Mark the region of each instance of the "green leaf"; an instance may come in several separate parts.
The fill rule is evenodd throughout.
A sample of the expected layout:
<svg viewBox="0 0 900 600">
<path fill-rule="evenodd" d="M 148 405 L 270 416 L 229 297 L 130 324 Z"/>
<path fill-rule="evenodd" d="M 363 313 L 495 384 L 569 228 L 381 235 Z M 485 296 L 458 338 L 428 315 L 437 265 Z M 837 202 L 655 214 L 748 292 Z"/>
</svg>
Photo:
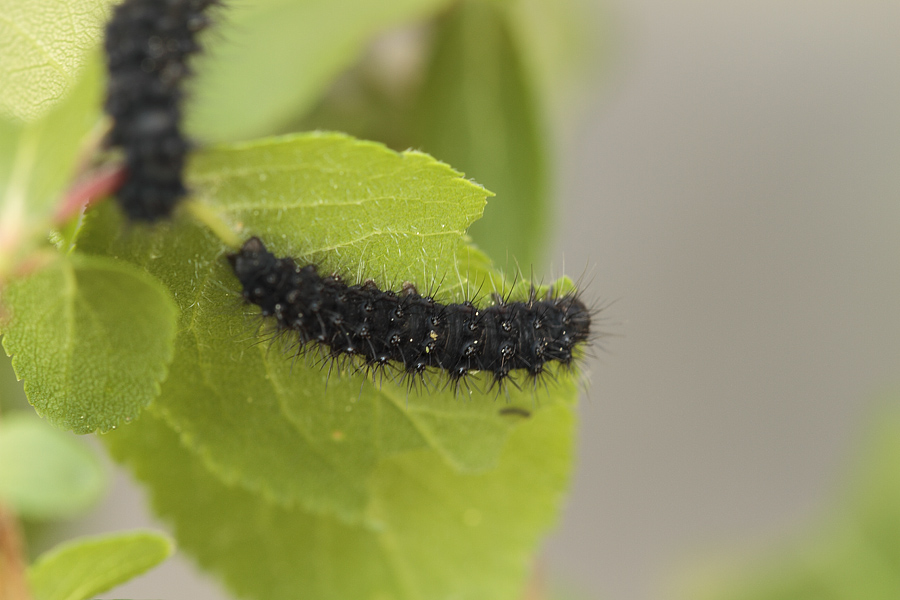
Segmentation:
<svg viewBox="0 0 900 600">
<path fill-rule="evenodd" d="M 467 284 L 463 275 L 455 274 L 456 258 L 466 228 L 480 216 L 489 192 L 442 163 L 421 152 L 393 152 L 379 143 L 360 141 L 337 133 L 313 133 L 287 136 L 222 147 L 197 155 L 192 163 L 190 179 L 197 197 L 219 211 L 242 235 L 263 234 L 270 249 L 362 279 L 371 276 L 394 287 L 409 280 L 428 290 L 440 287 L 448 296 Z"/>
<path fill-rule="evenodd" d="M 107 486 L 105 473 L 96 455 L 82 443 L 31 416 L 13 413 L 4 416 L 0 423 L 0 498 L 18 514 L 29 519 L 53 519 L 71 516 L 92 506 Z"/>
<path fill-rule="evenodd" d="M 361 62 L 342 74 L 306 113 L 291 121 L 287 128 L 292 131 L 340 131 L 358 138 L 378 141 L 397 151 L 420 146 L 413 135 L 414 121 L 411 111 L 419 80 L 394 82 L 396 66 L 387 58 L 381 61 L 365 57 Z M 400 56 L 406 57 L 414 53 L 411 49 Z"/>
<path fill-rule="evenodd" d="M 539 265 L 543 245 L 551 219 L 547 204 L 547 173 L 543 134 L 536 96 L 501 8 L 492 3 L 469 1 L 460 3 L 440 21 L 425 82 L 417 102 L 418 139 L 423 150 L 455 166 L 498 194 L 488 204 L 483 218 L 471 228 L 470 233 L 479 247 L 501 264 Z"/>
<path fill-rule="evenodd" d="M 865 539 L 876 549 L 886 563 L 900 576 L 900 394 L 895 394 L 878 413 L 865 444 L 860 461 L 850 485 L 849 511 L 859 526 Z"/>
<path fill-rule="evenodd" d="M 438 453 L 422 448 L 383 459 L 368 480 L 369 501 L 366 522 L 349 524 L 329 516 L 274 505 L 243 488 L 226 486 L 209 472 L 196 455 L 180 445 L 175 433 L 162 421 L 147 413 L 139 422 L 105 437 L 116 459 L 126 462 L 150 488 L 154 509 L 174 525 L 179 544 L 204 567 L 218 573 L 239 595 L 267 600 L 294 599 L 300 589 L 305 599 L 379 598 L 395 600 L 429 598 L 484 599 L 515 599 L 533 562 L 535 544 L 555 518 L 570 473 L 573 414 L 569 407 L 558 406 L 541 411 L 514 431 L 494 470 L 480 474 L 462 474 L 449 467 Z"/>
<path fill-rule="evenodd" d="M 170 556 L 175 548 L 166 536 L 147 531 L 79 539 L 60 546 L 40 556 L 27 572 L 34 600 L 86 600 L 149 570 Z"/>
<path fill-rule="evenodd" d="M 73 87 L 90 51 L 95 47 L 108 14 L 108 0 L 0 0 L 0 40 L 4 40 L 0 57 L 0 114 L 26 121 L 34 120 L 45 113 Z"/>
<path fill-rule="evenodd" d="M 209 49 L 207 56 L 199 60 L 195 97 L 188 115 L 188 129 L 199 139 L 206 141 L 232 141 L 275 133 L 289 120 L 309 109 L 337 75 L 355 60 L 367 42 L 379 31 L 411 22 L 437 12 L 448 4 L 449 0 L 393 0 L 389 2 L 373 2 L 366 0 L 261 0 L 256 2 L 234 3 L 222 16 L 221 21 L 205 42 Z"/>
<path fill-rule="evenodd" d="M 581 95 L 589 85 L 593 85 L 597 70 L 614 55 L 612 51 L 619 31 L 609 11 L 613 7 L 599 3 L 586 3 L 580 0 L 515 0 L 500 2 L 522 58 L 522 62 L 540 97 L 545 114 L 552 112 L 568 125 L 572 126 L 573 97 Z"/>
<path fill-rule="evenodd" d="M 0 224 L 0 239 L 9 246 L 16 246 L 8 239 L 30 231 L 37 221 L 49 219 L 51 211 L 63 189 L 72 178 L 82 141 L 100 120 L 100 102 L 103 67 L 99 53 L 92 53 L 80 73 L 76 85 L 63 99 L 37 119 L 27 122 L 20 122 L 0 117 Z M 0 24 L 4 20 L 0 7 Z M 43 232 L 47 227 L 35 227 Z"/>
<path fill-rule="evenodd" d="M 75 254 L 59 258 L 41 270 L 23 279 L 12 282 L 4 291 L 4 305 L 10 316 L 4 328 L 3 345 L 20 379 L 24 379 L 26 393 L 36 410 L 56 425 L 80 433 L 109 430 L 132 419 L 157 396 L 173 354 L 177 310 L 165 289 L 149 275 L 117 260 Z"/>
<path fill-rule="evenodd" d="M 786 548 L 779 546 L 772 552 L 743 565 L 729 564 L 688 580 L 685 591 L 675 597 L 690 600 L 891 600 L 897 597 L 897 591 L 900 587 L 900 573 L 884 561 L 851 523 L 830 520 L 817 531 Z"/>
<path fill-rule="evenodd" d="M 0 413 L 30 408 L 27 401 L 22 384 L 17 380 L 9 358 L 0 354 Z"/>
<path fill-rule="evenodd" d="M 432 447 L 457 469 L 478 471 L 493 467 L 514 423 L 497 413 L 507 403 L 527 407 L 555 402 L 526 385 L 524 392 L 515 388 L 499 403 L 497 391 L 453 393 L 435 372 L 428 390 L 411 390 L 386 378 L 374 382 L 357 373 L 322 369 L 317 357 L 292 358 L 279 343 L 258 343 L 260 323 L 253 310 L 240 308 L 239 287 L 224 256 L 224 248 L 204 229 L 182 221 L 173 232 L 132 232 L 124 236 L 113 211 L 97 211 L 86 225 L 79 246 L 83 251 L 116 255 L 148 269 L 167 285 L 180 304 L 182 319 L 173 368 L 154 409 L 224 481 L 260 491 L 279 504 L 301 503 L 308 510 L 333 512 L 348 520 L 358 520 L 367 501 L 366 480 L 382 457 L 416 448 Z M 416 152 L 395 153 L 376 143 L 357 141 L 339 134 L 303 134 L 215 149 L 199 154 L 192 163 L 191 184 L 197 198 L 247 236 L 260 234 L 274 252 L 297 257 L 360 279 L 372 276 L 386 288 L 410 280 L 424 290 L 439 290 L 438 297 L 457 298 L 502 285 L 500 274 L 485 272 L 483 256 L 473 254 L 461 244 L 465 228 L 476 218 L 488 192 L 428 156 Z M 571 376 L 553 388 L 568 403 L 576 396 Z M 475 377 L 473 386 L 489 389 L 488 377 Z"/>
</svg>

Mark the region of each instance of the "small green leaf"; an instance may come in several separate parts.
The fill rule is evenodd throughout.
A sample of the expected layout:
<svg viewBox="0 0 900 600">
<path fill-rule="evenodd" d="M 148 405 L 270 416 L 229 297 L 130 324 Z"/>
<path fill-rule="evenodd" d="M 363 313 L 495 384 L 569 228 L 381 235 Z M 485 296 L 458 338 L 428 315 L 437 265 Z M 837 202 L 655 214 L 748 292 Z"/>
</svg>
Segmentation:
<svg viewBox="0 0 900 600">
<path fill-rule="evenodd" d="M 28 573 L 29 582 L 35 600 L 86 600 L 149 570 L 169 557 L 174 550 L 172 542 L 165 536 L 147 531 L 79 539 L 57 547 L 39 557 Z"/>
<path fill-rule="evenodd" d="M 300 589 L 305 599 L 373 598 L 416 600 L 423 598 L 510 599 L 517 597 L 534 559 L 534 546 L 556 517 L 571 469 L 573 413 L 570 407 L 558 406 L 540 412 L 512 433 L 494 470 L 479 474 L 461 474 L 450 468 L 436 452 L 423 448 L 382 460 L 367 482 L 370 496 L 366 522 L 349 524 L 329 516 L 274 505 L 245 489 L 223 485 L 192 452 L 181 446 L 175 433 L 162 421 L 147 413 L 139 422 L 105 437 L 115 458 L 127 463 L 149 487 L 155 511 L 173 523 L 180 546 L 204 567 L 219 574 L 240 596 L 269 600 L 295 599 Z"/>
<path fill-rule="evenodd" d="M 417 102 L 418 141 L 422 149 L 461 170 L 498 194 L 488 203 L 483 217 L 469 232 L 479 247 L 501 264 L 539 265 L 543 245 L 551 219 L 547 204 L 547 173 L 543 134 L 536 93 L 528 77 L 501 8 L 490 2 L 469 1 L 460 3 L 440 21 L 432 55 L 422 90 Z"/>
<path fill-rule="evenodd" d="M 292 0 L 260 0 L 255 2 L 235 3 L 222 16 L 221 22 L 205 43 L 209 46 L 208 55 L 200 59 L 195 97 L 188 115 L 188 129 L 202 141 L 233 141 L 275 133 L 292 118 L 305 112 L 339 73 L 355 60 L 367 42 L 379 31 L 411 22 L 437 12 L 448 4 L 448 0 L 393 0 L 389 2 L 372 2 L 368 0 L 319 0 L 299 2 Z"/>
<path fill-rule="evenodd" d="M 16 378 L 11 362 L 8 357 L 0 356 L 0 416 L 4 412 L 10 412 L 22 409 L 30 409 L 22 384 Z"/>
<path fill-rule="evenodd" d="M 29 519 L 53 519 L 71 516 L 92 506 L 99 498 L 106 486 L 105 473 L 96 455 L 82 443 L 42 422 L 33 416 L 12 413 L 0 419 L 0 498 L 18 514 Z"/>
<path fill-rule="evenodd" d="M 0 212 L 4 228 L 0 228 L 0 237 L 20 234 L 31 229 L 37 220 L 47 220 L 53 207 L 65 186 L 71 180 L 82 141 L 100 120 L 100 101 L 103 66 L 99 53 L 93 53 L 79 74 L 77 83 L 62 100 L 37 119 L 27 122 L 19 122 L 0 117 Z M 0 9 L 0 24 L 4 20 Z"/>
<path fill-rule="evenodd" d="M 860 460 L 860 465 L 851 481 L 849 510 L 860 527 L 866 540 L 876 548 L 884 561 L 900 576 L 900 394 L 895 394 L 880 411 L 866 440 L 866 444 Z"/>
<path fill-rule="evenodd" d="M 477 472 L 492 468 L 516 422 L 497 413 L 506 403 L 538 410 L 575 400 L 574 377 L 560 373 L 550 395 L 526 382 L 522 390 L 510 386 L 508 396 L 491 389 L 488 374 L 477 375 L 458 395 L 446 387 L 441 373 L 430 373 L 425 389 L 411 389 L 388 376 L 373 381 L 351 368 L 323 368 L 316 355 L 292 358 L 289 337 L 270 343 L 256 311 L 241 306 L 238 286 L 220 244 L 205 229 L 183 221 L 166 233 L 135 231 L 125 237 L 113 210 L 100 210 L 87 221 L 79 245 L 81 251 L 114 255 L 146 268 L 168 286 L 183 311 L 176 356 L 161 396 L 152 408 L 223 481 L 263 493 L 274 502 L 337 515 L 348 521 L 360 520 L 367 501 L 366 481 L 382 458 L 420 448 L 431 448 L 456 470 Z M 333 134 L 304 134 L 215 149 L 196 156 L 190 181 L 196 197 L 246 236 L 260 235 L 274 252 L 317 263 L 355 280 L 372 277 L 384 287 L 396 289 L 406 280 L 453 301 L 502 288 L 503 277 L 484 268 L 484 257 L 463 245 L 463 231 L 476 217 L 488 193 L 443 164 L 421 153 L 395 153 L 380 145 Z"/>
<path fill-rule="evenodd" d="M 108 13 L 109 0 L 0 0 L 0 40 L 4 41 L 0 55 L 0 113 L 25 121 L 37 119 L 59 101 L 75 83 L 88 54 L 95 46 Z"/>
<path fill-rule="evenodd" d="M 177 310 L 167 291 L 149 275 L 117 260 L 76 254 L 59 258 L 38 272 L 10 284 L 5 291 L 4 304 L 10 316 L 4 328 L 3 345 L 20 379 L 24 379 L 26 394 L 38 412 L 56 425 L 80 433 L 109 430 L 132 419 L 157 396 L 173 354 Z"/>
</svg>

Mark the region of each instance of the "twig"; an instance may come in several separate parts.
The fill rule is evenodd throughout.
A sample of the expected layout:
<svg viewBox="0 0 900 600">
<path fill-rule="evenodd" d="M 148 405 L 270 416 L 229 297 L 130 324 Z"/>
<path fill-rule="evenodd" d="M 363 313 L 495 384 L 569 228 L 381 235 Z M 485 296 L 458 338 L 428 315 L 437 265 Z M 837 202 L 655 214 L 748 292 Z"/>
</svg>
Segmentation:
<svg viewBox="0 0 900 600">
<path fill-rule="evenodd" d="M 92 202 L 116 191 L 125 181 L 127 173 L 123 165 L 119 164 L 98 169 L 92 172 L 79 182 L 72 186 L 67 194 L 58 207 L 53 220 L 56 225 L 63 224 Z"/>
<path fill-rule="evenodd" d="M 26 563 L 24 557 L 24 546 L 17 519 L 4 506 L 0 505 L 0 600 L 31 600 L 26 577 Z"/>
</svg>

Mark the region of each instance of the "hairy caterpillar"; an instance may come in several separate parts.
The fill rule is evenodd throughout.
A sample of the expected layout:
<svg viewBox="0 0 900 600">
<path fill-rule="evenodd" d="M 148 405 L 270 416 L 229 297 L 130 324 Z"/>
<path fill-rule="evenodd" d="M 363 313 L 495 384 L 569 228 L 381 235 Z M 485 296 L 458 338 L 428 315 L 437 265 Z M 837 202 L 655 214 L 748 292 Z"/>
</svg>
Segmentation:
<svg viewBox="0 0 900 600">
<path fill-rule="evenodd" d="M 472 302 L 441 304 L 406 285 L 400 293 L 380 289 L 371 281 L 358 285 L 348 285 L 335 276 L 321 276 L 314 265 L 299 267 L 291 258 L 275 258 L 258 238 L 251 238 L 230 260 L 248 302 L 259 305 L 264 316 L 274 317 L 279 332 L 294 332 L 301 347 L 316 345 L 333 358 L 358 357 L 371 370 L 395 367 L 408 378 L 421 377 L 427 368 L 439 369 L 456 383 L 472 372 L 490 372 L 498 385 L 518 370 L 537 378 L 551 361 L 568 367 L 573 361 L 573 349 L 590 337 L 591 311 L 573 294 L 559 296 L 531 294 L 526 301 L 514 302 L 495 296 L 493 305 L 478 309 Z M 204 12 L 219 0 L 126 0 L 116 8 L 106 30 L 105 44 L 110 74 L 106 110 L 115 120 L 108 137 L 110 145 L 123 147 L 128 176 L 116 194 L 123 211 L 131 220 L 154 221 L 169 216 L 177 203 L 187 193 L 182 174 L 190 143 L 180 130 L 183 81 L 191 72 L 186 60 L 201 49 L 195 36 L 211 22 Z"/>
<path fill-rule="evenodd" d="M 183 179 L 185 159 L 191 145 L 181 130 L 182 82 L 192 73 L 186 62 L 189 56 L 201 51 L 196 36 L 211 22 L 205 11 L 218 0 L 126 0 L 115 9 L 105 31 L 105 46 L 109 75 L 105 110 L 114 120 L 107 139 L 109 146 L 123 148 L 128 176 L 116 194 L 124 213 L 132 220 L 152 222 L 169 216 L 177 203 L 187 192 Z"/>
<path fill-rule="evenodd" d="M 492 373 L 495 384 L 500 384 L 515 371 L 523 371 L 533 377 L 540 376 L 547 364 L 554 361 L 568 367 L 574 360 L 573 349 L 590 338 L 591 312 L 574 294 L 539 297 L 534 290 L 526 301 L 514 303 L 495 296 L 495 304 L 479 309 L 473 303 L 443 304 L 420 294 L 408 283 L 400 293 L 380 290 L 371 280 L 359 285 L 347 285 L 337 275 L 322 276 L 315 265 L 300 266 L 291 258 L 276 258 L 259 239 L 255 237 L 245 242 L 239 252 L 228 257 L 247 302 L 258 305 L 264 317 L 273 317 L 279 331 L 294 332 L 301 346 L 318 345 L 332 358 L 359 357 L 370 370 L 394 366 L 412 382 L 430 367 L 445 372 L 451 382 L 458 382 L 470 373 L 484 371 Z"/>
</svg>

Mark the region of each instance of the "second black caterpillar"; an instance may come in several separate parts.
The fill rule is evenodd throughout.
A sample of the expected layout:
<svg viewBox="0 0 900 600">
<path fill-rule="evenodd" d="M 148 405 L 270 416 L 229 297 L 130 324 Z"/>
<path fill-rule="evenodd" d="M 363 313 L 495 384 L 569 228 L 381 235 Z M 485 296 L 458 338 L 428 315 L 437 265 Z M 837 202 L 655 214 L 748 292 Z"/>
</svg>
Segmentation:
<svg viewBox="0 0 900 600">
<path fill-rule="evenodd" d="M 575 346 L 590 339 L 591 311 L 574 295 L 538 298 L 534 292 L 526 302 L 501 301 L 480 310 L 471 303 L 441 304 L 407 286 L 401 294 L 379 290 L 373 282 L 350 286 L 335 276 L 321 276 L 315 265 L 299 266 L 292 258 L 278 258 L 266 249 L 262 241 L 254 237 L 245 242 L 240 251 L 228 257 L 242 287 L 244 300 L 260 306 L 263 316 L 276 318 L 278 331 L 294 331 L 302 345 L 317 344 L 333 357 L 359 356 L 370 369 L 402 364 L 402 374 L 420 377 L 429 366 L 442 370 L 453 381 L 458 381 L 471 372 L 488 370 L 499 384 L 515 370 L 523 370 L 532 376 L 539 376 L 549 362 L 571 365 Z"/>
<path fill-rule="evenodd" d="M 190 144 L 181 131 L 181 105 L 184 95 L 182 83 L 191 72 L 186 59 L 200 50 L 196 35 L 211 22 L 204 12 L 211 6 L 218 4 L 218 0 L 127 0 L 117 6 L 106 28 L 105 45 L 109 74 L 108 91 L 105 108 L 114 121 L 107 142 L 124 150 L 128 178 L 116 194 L 122 209 L 131 220 L 152 221 L 168 217 L 177 203 L 187 192 L 183 179 L 183 170 Z"/>
</svg>

